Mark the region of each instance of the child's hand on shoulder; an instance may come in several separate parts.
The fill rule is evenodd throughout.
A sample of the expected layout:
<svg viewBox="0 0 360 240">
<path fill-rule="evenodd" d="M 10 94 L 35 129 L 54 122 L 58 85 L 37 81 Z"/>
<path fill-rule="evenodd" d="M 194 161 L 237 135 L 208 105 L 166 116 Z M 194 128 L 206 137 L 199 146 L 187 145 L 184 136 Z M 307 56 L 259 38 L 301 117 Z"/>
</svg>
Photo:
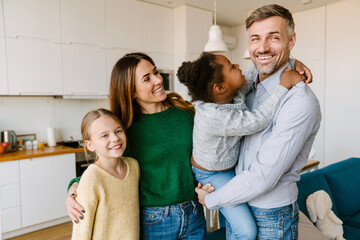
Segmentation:
<svg viewBox="0 0 360 240">
<path fill-rule="evenodd" d="M 288 68 L 284 70 L 281 75 L 281 80 L 280 84 L 288 89 L 289 89 L 294 86 L 298 83 L 305 80 L 306 79 L 304 75 L 299 74 L 297 71 L 290 68 Z"/>
</svg>

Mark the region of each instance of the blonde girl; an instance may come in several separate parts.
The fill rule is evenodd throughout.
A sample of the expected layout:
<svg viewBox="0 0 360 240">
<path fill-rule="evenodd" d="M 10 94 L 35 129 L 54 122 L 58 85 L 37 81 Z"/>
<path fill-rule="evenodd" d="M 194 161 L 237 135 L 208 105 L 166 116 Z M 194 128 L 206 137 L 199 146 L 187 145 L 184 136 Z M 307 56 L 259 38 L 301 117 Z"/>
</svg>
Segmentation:
<svg viewBox="0 0 360 240">
<path fill-rule="evenodd" d="M 88 112 L 83 119 L 81 126 L 81 132 L 85 143 L 88 150 L 96 153 L 97 157 L 95 163 L 90 165 L 83 174 L 78 187 L 76 200 L 87 210 L 84 212 L 80 222 L 74 222 L 72 239 L 119 239 L 134 240 L 139 239 L 139 206 L 138 185 L 140 173 L 138 164 L 136 160 L 132 158 L 122 156 L 126 147 L 126 138 L 123 127 L 115 114 L 105 109 L 98 109 Z"/>
</svg>

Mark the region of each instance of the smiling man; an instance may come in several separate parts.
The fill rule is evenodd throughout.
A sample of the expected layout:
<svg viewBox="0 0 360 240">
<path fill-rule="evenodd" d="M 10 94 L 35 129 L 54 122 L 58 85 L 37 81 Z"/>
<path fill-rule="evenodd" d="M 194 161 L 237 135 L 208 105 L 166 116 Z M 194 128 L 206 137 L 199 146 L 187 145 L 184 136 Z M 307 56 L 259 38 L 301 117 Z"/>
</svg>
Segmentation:
<svg viewBox="0 0 360 240">
<path fill-rule="evenodd" d="M 298 239 L 298 212 L 297 199 L 298 191 L 296 183 L 299 179 L 299 173 L 305 165 L 316 134 L 320 126 L 321 116 L 319 103 L 315 95 L 304 82 L 300 82 L 290 90 L 284 98 L 269 127 L 262 131 L 244 138 L 241 147 L 240 159 L 236 168 L 236 176 L 223 187 L 210 194 L 200 188 L 196 189 L 200 201 L 210 209 L 225 207 L 231 207 L 247 201 L 257 224 L 258 230 L 257 239 Z M 254 80 L 254 87 L 246 99 L 246 104 L 251 110 L 256 108 L 268 98 L 280 81 L 283 70 L 288 66 L 289 57 L 296 40 L 292 15 L 288 10 L 278 5 L 268 5 L 257 9 L 246 19 L 246 27 L 248 31 L 249 51 L 252 60 L 258 70 L 258 74 Z"/>
</svg>

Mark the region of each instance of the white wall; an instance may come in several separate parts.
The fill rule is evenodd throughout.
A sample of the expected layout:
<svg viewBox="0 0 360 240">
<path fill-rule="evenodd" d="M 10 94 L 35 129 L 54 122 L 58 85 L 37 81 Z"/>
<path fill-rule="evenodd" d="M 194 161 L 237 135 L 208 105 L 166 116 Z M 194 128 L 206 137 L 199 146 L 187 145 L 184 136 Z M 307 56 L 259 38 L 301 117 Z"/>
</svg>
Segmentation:
<svg viewBox="0 0 360 240">
<path fill-rule="evenodd" d="M 80 130 L 81 120 L 88 111 L 102 107 L 104 108 L 108 108 L 108 100 L 70 100 L 56 99 L 52 97 L 0 97 L 0 110 L 1 114 L 0 121 L 0 131 L 7 130 L 14 130 L 18 134 L 26 134 L 35 133 L 38 140 L 47 140 L 47 127 L 55 127 L 56 131 L 56 141 L 66 140 L 71 136 L 77 140 L 81 139 L 81 134 Z"/>
<path fill-rule="evenodd" d="M 360 133 L 360 105 L 359 107 L 360 97 L 358 93 L 360 86 L 360 78 L 357 72 L 359 65 L 360 45 L 360 0 L 347 0 L 293 14 L 297 39 L 292 55 L 310 67 L 314 76 L 314 81 L 310 86 L 319 99 L 323 116 L 322 124 L 314 144 L 316 159 L 321 161 L 321 167 L 352 157 L 360 157 L 359 142 L 358 137 Z M 244 25 L 232 28 L 232 32 L 237 36 L 238 43 L 237 48 L 231 52 L 232 61 L 239 63 L 241 68 L 245 69 L 251 64 L 251 60 L 243 60 L 243 54 L 247 47 L 247 35 Z"/>
</svg>

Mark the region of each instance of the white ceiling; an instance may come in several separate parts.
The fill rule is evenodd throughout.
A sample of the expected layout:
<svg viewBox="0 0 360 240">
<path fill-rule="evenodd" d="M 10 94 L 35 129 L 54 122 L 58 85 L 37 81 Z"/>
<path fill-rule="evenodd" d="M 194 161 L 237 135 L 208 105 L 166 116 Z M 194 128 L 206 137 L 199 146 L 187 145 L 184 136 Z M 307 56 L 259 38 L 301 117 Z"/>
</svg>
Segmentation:
<svg viewBox="0 0 360 240">
<path fill-rule="evenodd" d="M 217 24 L 229 27 L 244 24 L 249 12 L 251 13 L 252 11 L 261 6 L 271 4 L 278 4 L 284 6 L 292 12 L 297 12 L 305 10 L 322 6 L 330 3 L 337 2 L 343 0 L 217 0 L 216 2 L 217 20 Z M 185 4 L 191 6 L 211 11 L 213 10 L 214 2 L 213 0 L 138 0 L 140 1 L 147 2 L 171 8 L 175 8 Z M 304 5 L 303 2 L 310 2 Z"/>
</svg>

